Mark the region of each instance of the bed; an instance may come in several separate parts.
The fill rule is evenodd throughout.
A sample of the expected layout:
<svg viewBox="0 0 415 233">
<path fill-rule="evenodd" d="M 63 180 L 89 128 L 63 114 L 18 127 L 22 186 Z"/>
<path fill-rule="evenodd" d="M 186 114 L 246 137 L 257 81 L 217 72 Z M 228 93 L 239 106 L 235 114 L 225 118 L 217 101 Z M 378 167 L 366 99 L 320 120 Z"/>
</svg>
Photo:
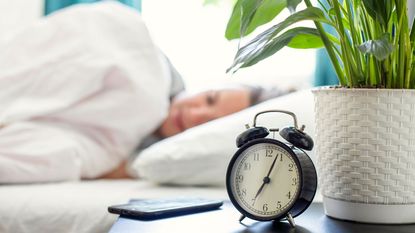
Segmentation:
<svg viewBox="0 0 415 233">
<path fill-rule="evenodd" d="M 107 212 L 108 205 L 127 203 L 130 198 L 182 197 L 193 196 L 226 199 L 226 191 L 222 188 L 166 186 L 160 186 L 150 182 L 141 180 L 97 180 L 95 181 L 69 182 L 61 183 L 0 186 L 0 232 L 13 232 L 17 233 L 34 232 L 108 232 L 111 226 L 118 217 Z"/>
<path fill-rule="evenodd" d="M 224 185 L 226 168 L 230 158 L 236 149 L 235 144 L 235 137 L 244 130 L 244 124 L 252 122 L 252 117 L 259 111 L 269 109 L 283 109 L 295 112 L 298 116 L 299 123 L 307 126 L 306 130 L 310 135 L 314 135 L 313 98 L 309 89 L 281 97 L 275 98 L 240 112 L 208 123 L 194 128 L 181 134 L 155 144 L 141 152 L 131 167 L 141 179 L 135 180 L 102 180 L 38 184 L 0 185 L 0 232 L 15 232 L 19 233 L 34 232 L 107 232 L 118 216 L 107 213 L 107 209 L 109 205 L 126 203 L 130 199 L 135 198 L 182 197 L 191 196 L 228 199 Z M 260 122 L 265 125 L 283 125 L 292 124 L 292 119 L 288 118 L 271 117 Z M 318 190 L 315 201 L 322 201 Z M 310 151 L 310 155 L 316 164 L 314 153 Z"/>
</svg>

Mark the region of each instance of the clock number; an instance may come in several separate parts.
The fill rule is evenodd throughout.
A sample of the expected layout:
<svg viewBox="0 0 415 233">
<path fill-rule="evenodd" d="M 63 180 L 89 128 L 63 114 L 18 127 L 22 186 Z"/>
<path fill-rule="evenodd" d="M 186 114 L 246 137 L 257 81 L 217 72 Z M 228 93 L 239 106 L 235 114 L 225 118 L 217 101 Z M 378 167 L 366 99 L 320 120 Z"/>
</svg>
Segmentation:
<svg viewBox="0 0 415 233">
<path fill-rule="evenodd" d="M 287 199 L 291 199 L 291 193 L 290 190 L 286 196 L 289 198 Z"/>
<path fill-rule="evenodd" d="M 251 164 L 249 163 L 244 163 L 244 170 L 250 170 L 251 168 Z"/>
<path fill-rule="evenodd" d="M 280 160 L 281 163 L 283 161 L 283 157 L 281 153 Z"/>
<path fill-rule="evenodd" d="M 297 180 L 298 179 L 294 177 L 293 179 L 292 177 L 292 185 L 295 186 L 298 184 Z"/>
<path fill-rule="evenodd" d="M 277 204 L 277 209 L 281 209 L 282 207 L 281 201 L 278 201 Z"/>
<path fill-rule="evenodd" d="M 263 207 L 263 211 L 266 212 L 268 211 L 268 204 L 264 204 Z"/>
<path fill-rule="evenodd" d="M 236 177 L 237 181 L 237 182 L 242 183 L 244 178 L 243 175 L 240 175 Z"/>
<path fill-rule="evenodd" d="M 259 161 L 259 153 L 254 153 L 254 161 Z"/>
<path fill-rule="evenodd" d="M 292 172 L 293 170 L 294 165 L 293 164 L 289 164 L 289 168 L 288 171 Z"/>
<path fill-rule="evenodd" d="M 273 150 L 271 149 L 266 149 L 266 157 L 272 157 L 272 154 Z"/>
<path fill-rule="evenodd" d="M 242 197 L 245 197 L 246 195 L 246 188 L 243 188 L 241 194 Z"/>
</svg>

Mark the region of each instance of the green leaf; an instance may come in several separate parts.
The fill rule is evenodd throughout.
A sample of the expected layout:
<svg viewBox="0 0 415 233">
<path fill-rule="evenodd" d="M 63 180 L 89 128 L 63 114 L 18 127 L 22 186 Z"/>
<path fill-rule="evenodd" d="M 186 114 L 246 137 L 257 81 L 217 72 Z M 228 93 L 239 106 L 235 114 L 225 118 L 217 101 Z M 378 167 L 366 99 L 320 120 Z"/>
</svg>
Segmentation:
<svg viewBox="0 0 415 233">
<path fill-rule="evenodd" d="M 228 40 L 236 39 L 241 37 L 241 21 L 244 28 L 242 31 L 242 35 L 247 35 L 254 31 L 257 27 L 264 24 L 269 22 L 277 16 L 286 6 L 288 0 L 262 0 L 260 5 L 256 7 L 251 2 L 258 2 L 258 0 L 238 0 L 234 7 L 233 11 L 227 25 L 225 36 Z M 247 13 L 251 11 L 251 14 Z"/>
<path fill-rule="evenodd" d="M 340 43 L 339 39 L 335 36 L 329 33 L 326 33 L 326 35 L 331 42 L 336 44 L 339 45 L 340 45 Z"/>
<path fill-rule="evenodd" d="M 410 78 L 411 78 L 411 82 L 410 84 L 411 88 L 415 89 L 415 16 L 413 19 L 411 31 L 410 36 L 410 41 L 412 48 L 412 68 Z"/>
<path fill-rule="evenodd" d="M 274 54 L 284 47 L 290 44 L 295 37 L 299 40 L 308 36 L 320 36 L 317 30 L 313 28 L 301 27 L 297 27 L 288 30 L 280 35 L 275 37 L 267 43 L 260 45 L 252 50 L 248 51 L 245 53 L 240 53 L 235 59 L 234 64 L 226 71 L 228 72 L 232 70 L 235 72 L 240 68 L 247 67 L 251 66 L 268 57 Z"/>
<path fill-rule="evenodd" d="M 324 47 L 324 44 L 317 30 L 314 32 L 317 34 L 299 34 L 292 38 L 290 42 L 287 46 L 291 48 L 300 49 L 311 49 L 320 48 Z"/>
<path fill-rule="evenodd" d="M 344 28 L 350 31 L 350 25 L 349 21 L 347 17 L 342 17 L 344 18 L 341 18 Z M 330 8 L 329 12 L 328 10 L 328 14 L 333 20 L 336 16 L 336 14 L 334 8 Z"/>
<path fill-rule="evenodd" d="M 333 7 L 329 9 L 327 13 L 328 13 L 329 16 L 333 18 L 337 16 L 336 15 L 334 8 Z"/>
<path fill-rule="evenodd" d="M 247 44 L 239 49 L 235 57 L 235 60 L 240 56 L 256 49 L 264 45 L 270 40 L 277 35 L 283 30 L 295 23 L 306 20 L 311 20 L 328 23 L 328 24 L 331 22 L 328 22 L 324 15 L 324 12 L 318 8 L 313 7 L 309 7 L 304 10 L 296 12 L 288 17 L 283 21 L 275 25 L 256 36 L 256 37 Z"/>
<path fill-rule="evenodd" d="M 374 20 L 379 22 L 382 25 L 387 25 L 389 20 L 390 19 L 392 10 L 390 10 L 391 6 L 391 0 L 362 0 L 363 3 L 365 8 L 368 13 Z"/>
<path fill-rule="evenodd" d="M 298 5 L 299 4 L 303 1 L 301 0 L 287 0 L 287 7 L 291 13 L 292 13 L 296 12 L 296 8 Z"/>
<path fill-rule="evenodd" d="M 258 8 L 261 4 L 262 4 L 263 0 L 242 0 L 241 11 L 241 17 L 240 34 L 242 38 L 244 36 L 246 32 L 248 27 L 253 19 L 254 15 L 255 15 Z"/>
<path fill-rule="evenodd" d="M 380 61 L 384 60 L 393 52 L 394 48 L 393 44 L 389 41 L 389 35 L 390 34 L 386 33 L 380 39 L 374 40 L 370 40 L 358 46 L 359 51 L 360 51 L 365 54 L 369 54 L 374 55 L 376 59 Z"/>
<path fill-rule="evenodd" d="M 410 35 L 410 40 L 413 44 L 414 47 L 415 45 L 415 16 L 413 19 L 411 32 Z"/>
</svg>

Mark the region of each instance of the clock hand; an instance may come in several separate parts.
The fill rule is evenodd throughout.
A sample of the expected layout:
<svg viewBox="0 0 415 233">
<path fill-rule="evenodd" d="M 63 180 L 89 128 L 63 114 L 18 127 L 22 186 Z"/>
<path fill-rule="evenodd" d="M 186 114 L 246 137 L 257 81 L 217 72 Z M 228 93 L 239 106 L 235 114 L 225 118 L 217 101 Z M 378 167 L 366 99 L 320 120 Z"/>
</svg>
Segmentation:
<svg viewBox="0 0 415 233">
<path fill-rule="evenodd" d="M 278 155 L 276 155 L 270 168 L 266 177 L 268 177 L 268 179 L 275 165 L 276 161 L 278 157 Z"/>
<path fill-rule="evenodd" d="M 271 179 L 269 177 L 275 165 L 276 161 L 278 157 L 278 154 L 274 159 L 272 164 L 268 172 L 267 176 L 263 178 L 263 182 L 255 196 L 254 199 L 256 199 L 262 191 L 265 185 L 266 184 L 270 183 Z"/>
<path fill-rule="evenodd" d="M 270 178 L 268 177 L 264 177 L 263 182 L 255 196 L 254 198 L 255 200 L 262 191 L 265 185 L 266 184 L 270 182 Z"/>
</svg>

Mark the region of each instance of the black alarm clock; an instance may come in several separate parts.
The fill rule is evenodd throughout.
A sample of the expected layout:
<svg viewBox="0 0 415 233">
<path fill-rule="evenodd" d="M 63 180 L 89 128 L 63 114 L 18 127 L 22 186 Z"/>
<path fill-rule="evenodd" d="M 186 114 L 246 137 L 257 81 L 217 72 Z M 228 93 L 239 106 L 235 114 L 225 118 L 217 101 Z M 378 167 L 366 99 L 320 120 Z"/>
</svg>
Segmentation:
<svg viewBox="0 0 415 233">
<path fill-rule="evenodd" d="M 227 191 L 231 201 L 236 208 L 242 215 L 239 221 L 242 221 L 246 217 L 260 221 L 274 221 L 287 220 L 294 228 L 295 224 L 293 218 L 304 212 L 310 205 L 315 195 L 317 187 L 317 176 L 315 167 L 312 161 L 304 150 L 312 150 L 314 144 L 312 138 L 304 132 L 305 125 L 298 129 L 296 116 L 292 112 L 280 110 L 270 110 L 257 113 L 254 118 L 253 127 L 247 126 L 247 130 L 237 137 L 236 142 L 238 149 L 232 158 L 227 169 L 226 180 Z M 294 118 L 294 126 L 287 127 L 282 129 L 269 129 L 260 126 L 256 126 L 256 120 L 259 115 L 272 112 L 288 114 Z M 288 142 L 284 142 L 271 138 L 267 138 L 271 130 L 273 132 L 279 131 L 279 134 Z"/>
</svg>

